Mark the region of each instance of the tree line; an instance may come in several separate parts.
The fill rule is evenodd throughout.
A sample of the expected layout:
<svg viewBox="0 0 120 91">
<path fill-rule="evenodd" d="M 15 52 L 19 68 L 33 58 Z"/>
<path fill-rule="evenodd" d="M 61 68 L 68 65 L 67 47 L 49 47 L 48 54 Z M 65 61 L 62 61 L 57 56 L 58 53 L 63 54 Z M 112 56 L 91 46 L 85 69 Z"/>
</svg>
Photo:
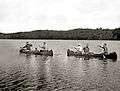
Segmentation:
<svg viewBox="0 0 120 91">
<path fill-rule="evenodd" d="M 10 33 L 4 34 L 6 33 L 0 33 L 0 39 L 64 39 L 68 40 L 66 39 L 73 40 L 120 40 L 120 28 L 110 29 L 104 29 L 100 28 L 94 29 L 85 28 L 87 29 L 77 28 L 79 29 L 74 29 L 66 31 L 62 31 L 61 29 L 61 31 L 49 30 L 36 30 L 29 32 L 24 32 Z"/>
</svg>

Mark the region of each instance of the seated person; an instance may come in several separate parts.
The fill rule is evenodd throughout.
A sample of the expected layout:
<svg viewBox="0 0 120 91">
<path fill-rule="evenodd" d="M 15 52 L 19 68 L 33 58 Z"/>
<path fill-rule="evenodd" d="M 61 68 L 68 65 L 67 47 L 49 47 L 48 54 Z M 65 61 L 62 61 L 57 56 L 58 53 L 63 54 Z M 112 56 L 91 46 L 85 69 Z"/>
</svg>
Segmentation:
<svg viewBox="0 0 120 91">
<path fill-rule="evenodd" d="M 40 46 L 41 50 L 46 50 L 46 41 L 45 43 L 44 41 L 42 46 Z"/>
<path fill-rule="evenodd" d="M 79 43 L 77 47 L 73 47 L 76 49 L 76 52 L 81 53 L 82 53 L 83 49 L 81 45 Z"/>
<path fill-rule="evenodd" d="M 39 51 L 36 47 L 34 52 L 37 53 L 35 54 L 39 53 Z"/>
<path fill-rule="evenodd" d="M 108 54 L 108 50 L 107 45 L 105 42 L 103 46 L 98 46 L 101 47 L 103 50 L 103 54 Z"/>
<path fill-rule="evenodd" d="M 90 54 L 88 45 L 87 43 L 86 47 L 83 48 L 83 50 L 85 54 L 89 54 L 89 52 Z"/>
<path fill-rule="evenodd" d="M 32 44 L 29 44 L 27 41 L 26 44 L 23 48 L 26 48 L 29 52 L 31 49 Z"/>
</svg>

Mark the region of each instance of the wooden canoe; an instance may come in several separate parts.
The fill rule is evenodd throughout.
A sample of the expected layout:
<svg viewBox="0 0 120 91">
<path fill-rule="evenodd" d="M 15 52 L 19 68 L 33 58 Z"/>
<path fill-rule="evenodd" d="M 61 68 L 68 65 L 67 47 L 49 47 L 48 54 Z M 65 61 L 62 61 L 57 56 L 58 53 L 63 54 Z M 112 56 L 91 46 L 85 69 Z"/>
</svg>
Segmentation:
<svg viewBox="0 0 120 91">
<path fill-rule="evenodd" d="M 114 52 L 107 54 L 101 54 L 103 53 L 99 54 L 96 54 L 92 53 L 84 54 L 77 52 L 71 51 L 69 48 L 67 51 L 67 56 L 76 56 L 83 57 L 96 58 L 105 59 L 103 58 L 107 59 L 111 59 L 116 60 L 117 59 L 117 55 L 116 52 Z"/>
<path fill-rule="evenodd" d="M 25 49 L 20 49 L 19 52 L 22 53 L 28 54 L 41 55 L 53 56 L 53 51 L 51 50 L 46 50 L 34 51 L 33 50 L 29 51 Z"/>
</svg>

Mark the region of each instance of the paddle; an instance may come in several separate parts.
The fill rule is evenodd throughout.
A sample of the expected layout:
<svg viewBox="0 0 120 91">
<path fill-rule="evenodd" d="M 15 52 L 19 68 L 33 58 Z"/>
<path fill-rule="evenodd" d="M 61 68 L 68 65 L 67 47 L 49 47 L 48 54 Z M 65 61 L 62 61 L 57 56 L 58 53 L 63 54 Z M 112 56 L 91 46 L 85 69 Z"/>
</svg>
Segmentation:
<svg viewBox="0 0 120 91">
<path fill-rule="evenodd" d="M 75 46 L 74 48 L 78 51 L 79 51 Z"/>
</svg>

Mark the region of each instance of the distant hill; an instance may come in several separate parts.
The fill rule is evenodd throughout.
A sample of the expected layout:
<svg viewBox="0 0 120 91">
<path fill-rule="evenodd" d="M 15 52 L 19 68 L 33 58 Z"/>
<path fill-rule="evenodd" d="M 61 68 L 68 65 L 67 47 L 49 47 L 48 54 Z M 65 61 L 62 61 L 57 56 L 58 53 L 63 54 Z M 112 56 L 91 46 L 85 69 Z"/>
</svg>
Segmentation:
<svg viewBox="0 0 120 91">
<path fill-rule="evenodd" d="M 0 39 L 64 39 L 68 40 L 67 39 L 71 40 L 75 39 L 73 40 L 120 40 L 120 28 L 112 29 L 104 29 L 100 28 L 94 29 L 87 29 L 89 28 L 85 29 L 80 28 L 76 29 L 66 31 L 62 31 L 48 30 L 36 30 L 29 32 L 24 32 L 10 33 L 6 34 L 2 33 L 0 33 Z"/>
</svg>

